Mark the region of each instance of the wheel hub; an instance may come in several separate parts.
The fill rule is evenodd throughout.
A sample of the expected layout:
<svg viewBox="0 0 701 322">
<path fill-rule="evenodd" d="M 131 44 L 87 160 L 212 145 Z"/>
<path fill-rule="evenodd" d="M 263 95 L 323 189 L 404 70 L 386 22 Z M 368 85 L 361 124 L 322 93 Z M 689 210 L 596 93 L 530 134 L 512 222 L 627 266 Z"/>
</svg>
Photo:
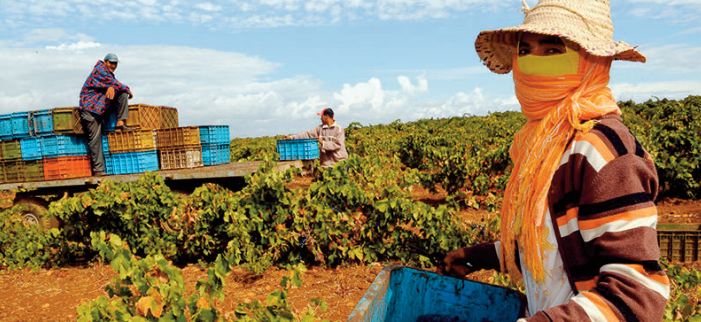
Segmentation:
<svg viewBox="0 0 701 322">
<path fill-rule="evenodd" d="M 24 222 L 30 225 L 39 225 L 39 220 L 37 216 L 33 213 L 24 213 L 22 216 Z"/>
</svg>

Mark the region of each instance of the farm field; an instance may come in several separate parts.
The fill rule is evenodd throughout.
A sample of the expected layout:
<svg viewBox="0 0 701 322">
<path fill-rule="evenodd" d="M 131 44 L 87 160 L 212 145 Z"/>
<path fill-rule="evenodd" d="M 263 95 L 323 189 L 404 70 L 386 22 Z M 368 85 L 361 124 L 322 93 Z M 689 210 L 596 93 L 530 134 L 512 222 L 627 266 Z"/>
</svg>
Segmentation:
<svg viewBox="0 0 701 322">
<path fill-rule="evenodd" d="M 352 123 L 346 129 L 350 159 L 329 170 L 313 165 L 303 174 L 298 170 L 274 172 L 270 162 L 249 178 L 243 190 L 232 191 L 208 183 L 186 196 L 172 192 L 160 177 L 152 173 L 133 183 L 103 183 L 94 190 L 54 201 L 47 214 L 64 222 L 62 229 L 43 230 L 22 224 L 17 206 L 1 211 L 0 247 L 0 311 L 9 312 L 0 319 L 12 321 L 99 317 L 106 319 L 122 314 L 154 318 L 161 316 L 235 317 L 254 320 L 267 313 L 343 321 L 385 263 L 399 263 L 431 270 L 444 252 L 463 246 L 495 239 L 498 233 L 498 210 L 510 170 L 508 151 L 514 132 L 525 122 L 519 113 L 508 112 L 479 117 L 471 116 L 369 126 Z M 622 102 L 623 120 L 656 161 L 660 180 L 659 223 L 701 224 L 701 97 L 691 96 L 683 100 L 661 100 L 642 103 Z M 700 317 L 701 272 L 698 263 L 665 263 L 675 284 L 665 319 L 680 320 Z M 275 160 L 274 138 L 232 140 L 231 160 Z M 509 280 L 491 272 L 479 272 L 470 278 L 510 286 Z M 301 287 L 289 287 L 301 279 Z"/>
<path fill-rule="evenodd" d="M 92 265 L 46 269 L 35 271 L 29 269 L 0 272 L 0 285 L 6 286 L 0 290 L 0 311 L 7 313 L 1 321 L 45 321 L 49 320 L 70 321 L 77 317 L 76 308 L 82 303 L 106 294 L 103 289 L 116 274 L 107 264 Z M 308 305 L 310 298 L 320 298 L 328 304 L 328 310 L 318 313 L 318 318 L 336 321 L 344 321 L 357 302 L 363 295 L 381 268 L 381 263 L 366 265 L 357 265 L 335 268 L 312 268 L 304 274 L 301 288 L 291 290 L 289 295 L 293 310 L 301 311 Z M 277 288 L 285 271 L 274 268 L 258 275 L 242 270 L 234 271 L 227 279 L 225 290 L 225 300 L 219 304 L 222 311 L 229 312 L 234 310 L 239 303 L 254 299 L 263 300 L 265 296 Z M 675 200 L 658 203 L 661 223 L 701 223 L 701 201 Z M 196 280 L 202 278 L 207 273 L 198 265 L 190 265 L 182 269 L 188 291 L 193 292 Z M 468 221 L 496 215 L 483 211 L 470 211 L 463 214 Z M 491 272 L 475 272 L 468 277 L 488 283 Z M 701 261 L 685 265 L 692 268 L 701 269 Z M 308 180 L 300 180 L 302 185 Z"/>
</svg>

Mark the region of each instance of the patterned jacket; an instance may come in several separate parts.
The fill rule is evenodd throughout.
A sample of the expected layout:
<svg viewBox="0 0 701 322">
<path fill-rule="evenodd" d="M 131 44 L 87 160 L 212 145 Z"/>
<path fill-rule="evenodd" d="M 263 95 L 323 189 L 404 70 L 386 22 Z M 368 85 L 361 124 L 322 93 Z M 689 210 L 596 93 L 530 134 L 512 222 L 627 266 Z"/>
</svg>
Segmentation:
<svg viewBox="0 0 701 322">
<path fill-rule="evenodd" d="M 527 321 L 661 321 L 670 291 L 668 278 L 658 263 L 660 252 L 657 242 L 657 211 L 654 203 L 658 190 L 658 180 L 655 166 L 649 155 L 622 122 L 620 116 L 611 115 L 603 117 L 589 133 L 577 135 L 566 150 L 554 175 L 548 197 L 548 205 L 560 255 L 566 275 L 574 295 L 564 303 L 533 314 Z M 481 263 L 477 267 L 498 268 L 499 252 L 497 243 L 478 245 Z"/>
<path fill-rule="evenodd" d="M 131 93 L 130 88 L 117 80 L 114 75 L 105 65 L 103 61 L 98 61 L 95 65 L 92 71 L 88 76 L 84 84 L 80 93 L 80 108 L 85 109 L 97 115 L 103 115 L 106 111 L 108 100 L 106 97 L 106 92 L 109 87 L 114 87 L 115 91 L 115 98 L 122 93 Z"/>
</svg>

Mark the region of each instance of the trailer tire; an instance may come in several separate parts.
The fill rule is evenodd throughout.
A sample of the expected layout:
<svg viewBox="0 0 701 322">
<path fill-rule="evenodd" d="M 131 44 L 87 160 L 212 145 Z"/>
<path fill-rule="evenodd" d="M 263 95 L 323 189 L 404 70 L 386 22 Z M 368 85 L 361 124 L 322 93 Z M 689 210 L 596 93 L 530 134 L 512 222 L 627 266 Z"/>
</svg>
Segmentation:
<svg viewBox="0 0 701 322">
<path fill-rule="evenodd" d="M 38 198 L 27 198 L 15 202 L 16 205 L 21 205 L 21 213 L 22 219 L 25 223 L 33 225 L 38 225 L 47 230 L 60 227 L 60 221 L 55 217 L 48 214 L 48 202 Z"/>
</svg>

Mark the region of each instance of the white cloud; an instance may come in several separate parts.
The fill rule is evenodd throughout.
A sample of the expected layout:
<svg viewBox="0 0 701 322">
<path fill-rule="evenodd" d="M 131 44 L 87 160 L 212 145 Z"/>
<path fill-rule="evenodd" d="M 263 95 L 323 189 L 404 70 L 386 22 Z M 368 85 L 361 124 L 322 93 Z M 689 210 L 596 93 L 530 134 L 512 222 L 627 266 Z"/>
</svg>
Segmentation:
<svg viewBox="0 0 701 322">
<path fill-rule="evenodd" d="M 665 81 L 663 82 L 633 83 L 617 83 L 610 86 L 616 98 L 622 100 L 632 99 L 638 101 L 645 100 L 653 97 L 682 98 L 691 94 L 696 95 L 701 94 L 701 81 Z"/>
<path fill-rule="evenodd" d="M 402 90 L 407 93 L 412 95 L 414 94 L 428 92 L 428 82 L 425 76 L 421 76 L 417 77 L 417 85 L 412 84 L 411 80 L 407 77 L 402 75 L 397 77 L 397 80 L 400 85 Z"/>
<path fill-rule="evenodd" d="M 102 43 L 100 47 L 66 45 L 60 49 L 0 47 L 0 84 L 0 113 L 41 109 L 77 105 L 80 88 L 93 66 L 107 52 L 118 53 L 121 63 L 116 72 L 117 78 L 130 86 L 135 96 L 132 103 L 174 106 L 179 109 L 181 125 L 216 124 L 230 124 L 234 136 L 253 136 L 292 133 L 314 126 L 318 123 L 317 111 L 324 106 L 331 106 L 336 110 L 340 124 L 358 121 L 364 124 L 385 123 L 399 118 L 406 121 L 428 117 L 446 117 L 467 114 L 483 114 L 489 111 L 513 109 L 512 99 L 507 97 L 488 97 L 481 88 L 460 92 L 447 99 L 431 97 L 429 79 L 423 76 L 409 78 L 399 74 L 385 86 L 380 78 L 370 77 L 367 81 L 342 85 L 337 91 L 328 91 L 320 80 L 307 76 L 274 77 L 279 64 L 259 58 L 233 52 L 177 46 L 117 46 Z M 36 63 L 51 60 L 51 64 Z"/>
<path fill-rule="evenodd" d="M 94 42 L 94 38 L 82 33 L 73 33 L 61 28 L 36 28 L 25 32 L 17 38 L 19 39 L 11 42 L 18 47 L 24 47 L 36 44 L 59 44 L 58 46 L 63 43 L 70 42 L 81 42 L 85 43 Z"/>
<path fill-rule="evenodd" d="M 452 81 L 473 79 L 477 75 L 482 76 L 490 74 L 489 70 L 482 64 L 465 67 L 448 68 L 434 69 L 384 69 L 376 71 L 383 74 L 398 74 L 421 75 L 418 77 L 430 78 L 428 79 L 435 80 Z"/>
<path fill-rule="evenodd" d="M 0 13 L 0 25 L 16 27 L 21 24 L 26 28 L 38 23 L 46 24 L 63 22 L 67 17 L 79 21 L 91 21 L 98 18 L 102 21 L 137 21 L 183 23 L 206 26 L 212 28 L 266 28 L 286 26 L 333 24 L 345 20 L 374 19 L 389 20 L 416 20 L 430 18 L 444 18 L 471 10 L 487 11 L 506 6 L 510 4 L 496 0 L 330 0 L 256 0 L 190 2 L 182 1 L 129 0 L 119 2 L 122 10 L 111 11 L 109 15 L 104 15 L 104 8 L 113 4 L 105 0 L 94 1 L 88 5 L 84 0 L 49 1 L 44 0 L 29 0 L 20 2 L 3 1 L 3 9 Z"/>
<path fill-rule="evenodd" d="M 376 78 L 372 78 L 366 82 L 354 84 L 355 85 L 344 84 L 342 89 L 338 92 L 334 93 L 334 97 L 339 103 L 339 111 L 343 113 L 349 113 L 353 109 L 357 110 L 361 109 L 371 112 L 378 113 L 382 112 L 381 108 L 385 105 L 385 92 L 382 87 L 381 81 Z"/>
<path fill-rule="evenodd" d="M 218 5 L 209 2 L 205 2 L 203 3 L 199 3 L 194 6 L 197 8 L 205 11 L 212 12 L 217 12 L 222 10 L 222 7 Z"/>
<path fill-rule="evenodd" d="M 679 24 L 689 23 L 694 25 L 698 23 L 699 16 L 701 13 L 701 1 L 695 0 L 626 0 L 624 1 L 635 6 L 627 13 L 640 17 L 650 18 L 658 20 L 668 20 L 672 23 Z"/>
<path fill-rule="evenodd" d="M 57 46 L 46 46 L 46 49 L 51 50 L 63 51 L 65 50 L 74 51 L 78 51 L 86 49 L 98 48 L 102 46 L 100 43 L 92 41 L 79 41 L 75 43 L 61 44 Z"/>
<path fill-rule="evenodd" d="M 701 55 L 701 46 L 696 46 L 684 44 L 669 44 L 648 48 L 642 49 L 648 57 L 648 64 L 651 68 L 662 69 L 669 72 L 701 72 L 701 65 L 698 64 L 698 60 Z"/>
<path fill-rule="evenodd" d="M 488 113 L 493 112 L 512 110 L 519 110 L 518 102 L 514 96 L 507 98 L 496 98 L 488 97 L 480 87 L 478 87 L 469 92 L 459 92 L 454 95 L 442 103 L 425 103 L 420 107 L 412 111 L 413 118 L 439 118 L 455 116 L 474 115 L 484 115 Z"/>
</svg>

